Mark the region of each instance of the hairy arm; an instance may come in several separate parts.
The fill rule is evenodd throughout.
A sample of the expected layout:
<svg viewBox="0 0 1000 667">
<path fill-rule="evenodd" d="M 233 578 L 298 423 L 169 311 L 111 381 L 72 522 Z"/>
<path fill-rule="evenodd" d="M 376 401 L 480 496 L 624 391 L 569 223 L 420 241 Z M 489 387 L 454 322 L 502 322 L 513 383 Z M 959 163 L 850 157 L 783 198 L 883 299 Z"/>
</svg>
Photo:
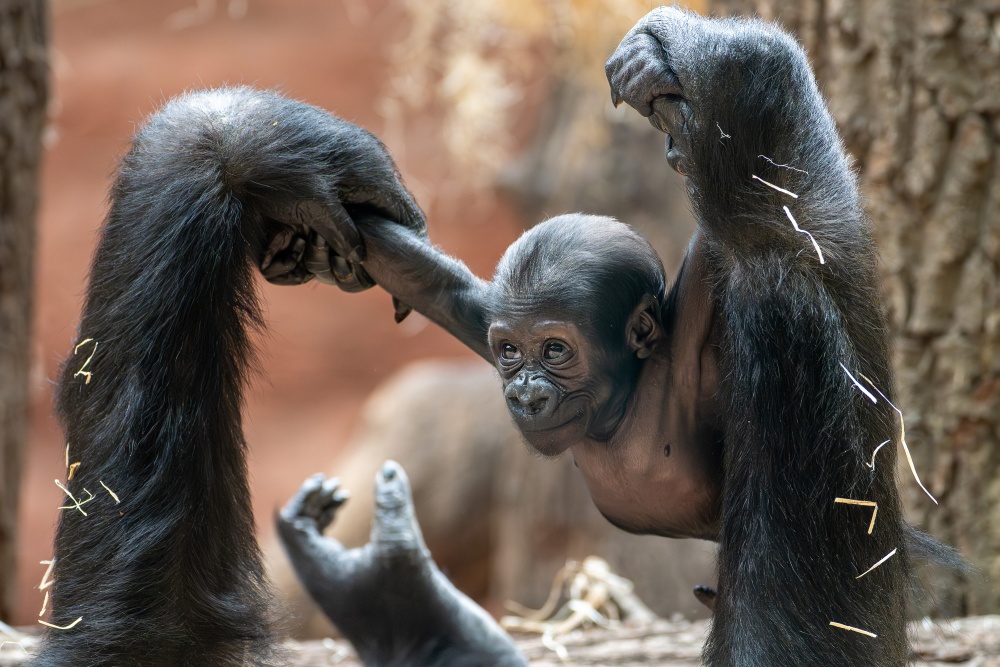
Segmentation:
<svg viewBox="0 0 1000 667">
<path fill-rule="evenodd" d="M 765 252 L 781 251 L 795 254 L 815 267 L 820 257 L 807 235 L 797 232 L 784 209 L 786 205 L 799 226 L 813 234 L 832 270 L 845 264 L 842 252 L 870 256 L 867 227 L 860 210 L 856 183 L 833 122 L 822 101 L 804 52 L 793 38 L 770 25 L 756 21 L 710 20 L 665 7 L 644 17 L 625 38 L 607 66 L 614 100 L 628 102 L 668 135 L 668 160 L 687 177 L 690 193 L 702 226 L 730 262 Z"/>
<path fill-rule="evenodd" d="M 904 623 L 907 580 L 892 448 L 883 449 L 875 471 L 865 466 L 878 443 L 896 434 L 887 404 L 870 405 L 854 388 L 840 365 L 865 374 L 889 397 L 892 391 L 885 323 L 878 297 L 875 253 L 846 156 L 801 48 L 781 30 L 757 21 L 711 20 L 663 7 L 644 17 L 623 41 L 607 65 L 614 101 L 626 101 L 667 134 L 668 161 L 688 178 L 689 192 L 706 239 L 717 310 L 724 324 L 725 490 L 719 561 L 719 597 L 705 661 L 711 666 L 904 665 L 907 657 Z M 872 509 L 834 503 L 838 497 L 878 503 L 878 520 L 871 534 L 866 533 Z M 896 547 L 897 556 L 860 580 L 854 578 Z M 872 633 L 875 637 L 829 625 L 833 622 Z"/>
<path fill-rule="evenodd" d="M 489 283 L 477 277 L 461 262 L 427 243 L 425 238 L 417 232 L 379 217 L 370 215 L 356 215 L 355 219 L 364 240 L 366 253 L 362 266 L 373 279 L 388 292 L 442 327 L 479 355 L 492 364 L 493 358 L 487 342 Z"/>
</svg>

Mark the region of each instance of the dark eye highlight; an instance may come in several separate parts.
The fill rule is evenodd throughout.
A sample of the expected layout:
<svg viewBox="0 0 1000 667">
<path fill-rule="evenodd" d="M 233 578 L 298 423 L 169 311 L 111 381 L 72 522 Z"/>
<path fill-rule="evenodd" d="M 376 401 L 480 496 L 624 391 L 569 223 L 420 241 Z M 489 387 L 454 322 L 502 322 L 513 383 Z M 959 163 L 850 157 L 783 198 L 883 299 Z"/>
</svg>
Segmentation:
<svg viewBox="0 0 1000 667">
<path fill-rule="evenodd" d="M 510 343 L 501 343 L 499 351 L 499 356 L 502 361 L 510 362 L 514 362 L 521 359 L 521 352 L 516 346 Z"/>
<path fill-rule="evenodd" d="M 554 340 L 546 343 L 543 350 L 543 357 L 545 361 L 552 362 L 558 362 L 567 358 L 570 353 L 570 347 L 561 341 Z"/>
</svg>

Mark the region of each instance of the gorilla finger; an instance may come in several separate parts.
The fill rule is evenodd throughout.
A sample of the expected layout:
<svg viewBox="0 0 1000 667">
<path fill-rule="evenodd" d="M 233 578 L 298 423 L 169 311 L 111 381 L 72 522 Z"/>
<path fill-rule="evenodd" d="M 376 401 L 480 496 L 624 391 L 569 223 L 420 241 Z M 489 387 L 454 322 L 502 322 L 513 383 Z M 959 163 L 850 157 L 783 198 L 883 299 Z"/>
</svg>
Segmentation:
<svg viewBox="0 0 1000 667">
<path fill-rule="evenodd" d="M 341 482 L 339 478 L 335 477 L 325 479 L 321 486 L 321 491 L 324 498 L 328 498 L 334 495 L 340 488 Z"/>
<path fill-rule="evenodd" d="M 291 228 L 283 226 L 271 239 L 259 263 L 259 267 L 263 274 L 271 264 L 275 256 L 282 251 L 290 247 L 295 236 L 295 231 Z"/>
<path fill-rule="evenodd" d="M 302 516 L 307 504 L 307 499 L 322 488 L 325 477 L 322 473 L 316 473 L 305 480 L 293 496 L 280 511 L 281 517 L 286 520 L 290 520 Z"/>
<path fill-rule="evenodd" d="M 308 222 L 309 226 L 325 239 L 334 252 L 356 264 L 360 263 L 365 257 L 364 245 L 360 235 L 352 219 L 339 201 L 331 201 L 318 210 L 314 208 L 309 211 L 313 216 Z"/>
<path fill-rule="evenodd" d="M 426 233 L 426 220 L 423 212 L 403 185 L 398 180 L 388 196 L 384 195 L 382 190 L 379 190 L 369 204 L 389 215 L 390 219 L 395 223 L 414 230 Z"/>
<path fill-rule="evenodd" d="M 644 100 L 644 95 L 638 92 L 638 87 L 632 74 L 630 63 L 632 59 L 620 56 L 616 53 L 605 67 L 611 91 L 612 104 L 617 108 L 623 102 L 634 108 L 639 113 L 644 116 L 649 116 L 651 112 Z"/>
<path fill-rule="evenodd" d="M 340 489 L 331 496 L 330 501 L 330 506 L 340 506 L 347 502 L 351 497 L 351 492 L 346 489 Z"/>
<path fill-rule="evenodd" d="M 329 262 L 332 273 L 338 284 L 351 284 L 355 279 L 354 270 L 350 262 L 349 262 L 341 256 L 336 254 L 329 255 Z"/>
<path fill-rule="evenodd" d="M 337 514 L 350 497 L 350 493 L 345 490 L 336 493 L 328 499 L 322 510 L 317 517 L 317 522 L 321 531 L 323 530 L 333 522 Z"/>
<path fill-rule="evenodd" d="M 612 90 L 613 101 L 618 103 L 625 102 L 644 115 L 648 115 L 640 108 L 644 98 L 637 83 L 641 78 L 640 74 L 646 65 L 647 61 L 656 57 L 646 43 L 652 39 L 647 34 L 628 35 L 622 42 L 606 63 L 606 75 Z"/>
<path fill-rule="evenodd" d="M 339 488 L 340 482 L 338 478 L 323 478 L 321 477 L 318 484 L 311 485 L 309 492 L 305 495 L 302 501 L 302 508 L 301 512 L 313 518 L 318 518 L 329 505 L 331 496 L 335 494 Z"/>
<path fill-rule="evenodd" d="M 283 286 L 292 286 L 304 284 L 312 280 L 314 276 L 303 269 L 298 271 L 302 266 L 293 266 L 286 271 L 281 272 L 276 268 L 274 272 L 269 274 L 264 274 L 265 280 L 272 284 Z"/>
<path fill-rule="evenodd" d="M 338 281 L 331 268 L 331 257 L 328 244 L 323 237 L 314 232 L 304 254 L 303 262 L 306 269 L 315 276 L 318 281 L 326 284 L 337 285 Z"/>
<path fill-rule="evenodd" d="M 658 95 L 652 99 L 651 106 L 656 122 L 654 126 L 666 133 L 674 135 L 679 138 L 686 138 L 690 131 L 689 122 L 691 111 L 691 107 L 684 98 L 678 95 L 669 93 Z M 652 117 L 650 123 L 654 122 Z"/>
<path fill-rule="evenodd" d="M 303 261 L 306 245 L 305 239 L 300 236 L 295 236 L 290 246 L 273 253 L 269 257 L 265 254 L 266 266 L 261 261 L 261 273 L 268 282 L 284 285 L 295 285 L 307 282 L 313 278 L 313 274 L 307 269 Z"/>
<path fill-rule="evenodd" d="M 652 112 L 651 101 L 661 95 L 680 95 L 682 90 L 676 75 L 668 65 L 660 43 L 652 36 L 646 33 L 640 32 L 626 37 L 606 64 L 606 74 L 611 87 L 612 101 L 617 105 L 622 102 L 627 103 L 642 115 L 648 117 Z"/>
<path fill-rule="evenodd" d="M 348 292 L 359 292 L 372 287 L 375 283 L 367 272 L 358 264 L 352 262 L 332 252 L 329 257 L 329 265 L 337 285 L 342 290 Z"/>
<path fill-rule="evenodd" d="M 299 493 L 300 496 L 303 500 L 314 495 L 319 492 L 321 492 L 327 479 L 323 473 L 315 473 L 305 480 L 300 488 Z"/>
<path fill-rule="evenodd" d="M 341 488 L 341 482 L 339 478 L 330 478 L 323 482 L 321 487 L 316 493 L 316 502 L 321 511 L 325 512 L 331 509 L 335 510 L 344 504 L 351 496 L 350 490 Z"/>
<path fill-rule="evenodd" d="M 412 308 L 395 297 L 394 295 L 392 299 L 394 310 L 394 319 L 397 324 L 401 323 L 412 311 Z"/>
</svg>

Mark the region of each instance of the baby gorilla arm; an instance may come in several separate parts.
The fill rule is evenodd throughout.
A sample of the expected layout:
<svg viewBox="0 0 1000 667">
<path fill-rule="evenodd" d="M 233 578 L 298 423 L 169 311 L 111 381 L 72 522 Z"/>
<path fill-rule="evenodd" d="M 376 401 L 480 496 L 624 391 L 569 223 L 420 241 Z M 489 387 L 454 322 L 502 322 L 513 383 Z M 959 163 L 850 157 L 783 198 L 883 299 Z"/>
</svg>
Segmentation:
<svg viewBox="0 0 1000 667">
<path fill-rule="evenodd" d="M 409 305 L 445 329 L 486 360 L 493 364 L 493 357 L 487 342 L 489 284 L 476 276 L 460 261 L 429 245 L 420 234 L 377 216 L 364 214 L 355 214 L 354 219 L 364 239 L 367 254 L 362 266 L 374 280 L 395 298 Z"/>
<path fill-rule="evenodd" d="M 409 482 L 400 465 L 389 461 L 376 476 L 376 513 L 369 544 L 351 550 L 322 534 L 348 496 L 335 480 L 325 480 L 321 474 L 310 477 L 282 510 L 278 519 L 279 536 L 300 579 L 319 606 L 354 646 L 365 665 L 406 665 L 416 667 L 522 667 L 527 664 L 510 639 L 482 609 L 455 588 L 435 565 L 425 545 L 414 512 Z"/>
</svg>

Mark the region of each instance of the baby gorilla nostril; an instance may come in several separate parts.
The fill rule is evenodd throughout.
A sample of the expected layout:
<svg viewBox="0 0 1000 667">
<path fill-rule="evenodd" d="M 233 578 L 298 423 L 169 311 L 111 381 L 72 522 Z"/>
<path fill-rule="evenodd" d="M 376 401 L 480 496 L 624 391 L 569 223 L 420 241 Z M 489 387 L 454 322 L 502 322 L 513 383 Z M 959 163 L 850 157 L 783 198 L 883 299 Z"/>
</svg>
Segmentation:
<svg viewBox="0 0 1000 667">
<path fill-rule="evenodd" d="M 534 415 L 543 410 L 548 402 L 549 398 L 546 396 L 541 396 L 529 401 L 526 406 L 528 413 Z"/>
</svg>

